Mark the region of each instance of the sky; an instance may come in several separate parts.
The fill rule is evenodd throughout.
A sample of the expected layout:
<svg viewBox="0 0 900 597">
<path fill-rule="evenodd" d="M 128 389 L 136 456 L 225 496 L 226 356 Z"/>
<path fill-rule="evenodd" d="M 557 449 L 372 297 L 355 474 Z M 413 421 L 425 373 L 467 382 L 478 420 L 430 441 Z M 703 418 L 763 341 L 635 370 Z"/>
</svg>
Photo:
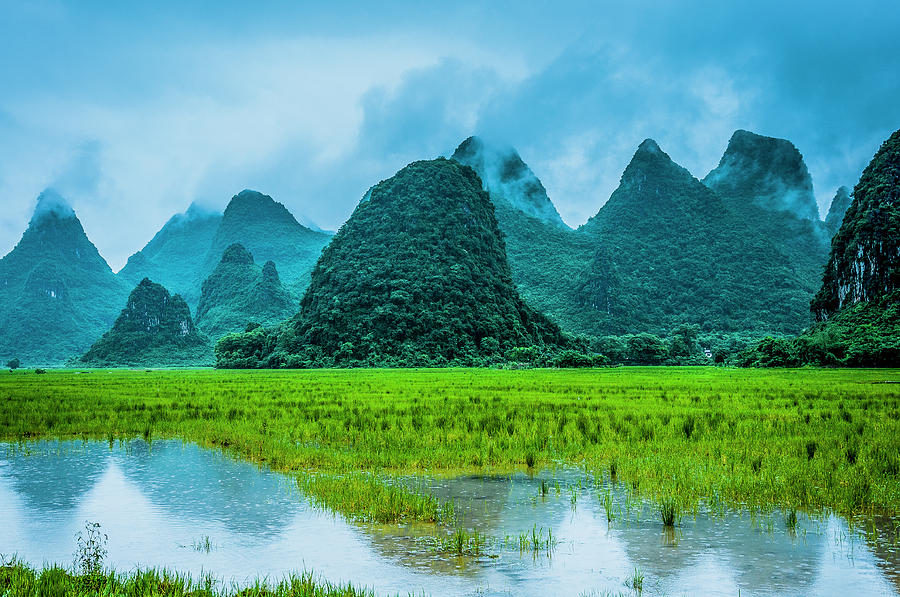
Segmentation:
<svg viewBox="0 0 900 597">
<path fill-rule="evenodd" d="M 900 6 L 895 1 L 867 2 L 606 2 L 601 1 L 420 3 L 214 1 L 133 3 L 0 0 L 0 256 L 11 250 L 27 226 L 40 191 L 53 187 L 72 204 L 93 243 L 116 271 L 174 215 L 194 203 L 220 211 L 243 188 L 263 191 L 286 205 L 300 221 L 335 230 L 345 221 L 367 189 L 414 160 L 447 155 L 470 134 L 515 147 L 542 181 L 564 220 L 575 228 L 594 215 L 610 195 L 639 143 L 648 136 L 699 179 L 716 166 L 733 131 L 740 128 L 791 140 L 806 158 L 823 216 L 838 186 L 852 187 L 878 147 L 900 124 Z"/>
</svg>

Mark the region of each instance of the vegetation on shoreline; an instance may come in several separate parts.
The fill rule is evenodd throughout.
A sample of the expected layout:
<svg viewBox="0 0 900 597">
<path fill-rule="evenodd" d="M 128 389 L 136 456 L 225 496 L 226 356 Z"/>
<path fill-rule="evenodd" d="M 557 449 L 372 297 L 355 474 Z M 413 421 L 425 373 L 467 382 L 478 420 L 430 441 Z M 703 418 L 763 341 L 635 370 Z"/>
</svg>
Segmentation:
<svg viewBox="0 0 900 597">
<path fill-rule="evenodd" d="M 107 439 L 175 437 L 226 450 L 239 457 L 288 473 L 338 475 L 367 470 L 381 477 L 410 473 L 436 475 L 470 471 L 499 472 L 566 463 L 582 466 L 587 473 L 628 483 L 633 493 L 659 501 L 673 497 L 686 506 L 712 498 L 731 505 L 834 510 L 845 515 L 900 512 L 900 372 L 884 370 L 745 370 L 702 368 L 617 368 L 613 369 L 504 371 L 476 369 L 445 370 L 187 371 L 51 371 L 41 377 L 23 370 L 0 375 L 0 440 L 29 441 L 42 437 Z M 357 506 L 349 507 L 342 484 L 306 481 L 304 488 L 322 505 L 346 514 L 380 520 L 382 510 L 400 511 L 408 519 L 434 520 L 435 507 L 407 507 L 423 498 L 420 491 L 401 492 L 383 502 L 393 506 L 372 513 L 368 497 L 380 492 L 357 491 Z"/>
<path fill-rule="evenodd" d="M 51 566 L 38 570 L 24 563 L 14 560 L 10 562 L 0 562 L 0 595 L 12 595 L 24 597 L 48 595 L 74 597 L 93 597 L 99 595 L 114 595 L 119 597 L 153 596 L 161 597 L 374 597 L 374 591 L 356 588 L 352 585 L 335 585 L 318 579 L 311 573 L 292 574 L 277 582 L 258 579 L 246 586 L 228 585 L 206 575 L 194 580 L 190 575 L 162 569 L 150 569 L 119 573 L 113 570 L 97 570 L 85 573 L 72 571 L 59 566 Z"/>
</svg>

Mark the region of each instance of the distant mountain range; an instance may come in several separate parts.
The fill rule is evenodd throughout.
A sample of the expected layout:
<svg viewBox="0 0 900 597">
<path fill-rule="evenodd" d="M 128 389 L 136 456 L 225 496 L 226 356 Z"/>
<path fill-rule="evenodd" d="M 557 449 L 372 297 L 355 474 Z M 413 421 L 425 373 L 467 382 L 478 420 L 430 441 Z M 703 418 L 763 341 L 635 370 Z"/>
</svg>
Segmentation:
<svg viewBox="0 0 900 597">
<path fill-rule="evenodd" d="M 462 141 L 450 160 L 417 163 L 371 189 L 337 236 L 301 225 L 280 202 L 249 189 L 234 196 L 222 214 L 194 206 L 175 216 L 115 275 L 89 241 L 72 209 L 53 191 L 44 192 L 21 242 L 0 262 L 0 360 L 17 357 L 26 365 L 54 365 L 83 354 L 110 328 L 126 304 L 129 290 L 151 281 L 182 302 L 209 351 L 216 338 L 258 325 L 271 326 L 300 312 L 288 325 L 296 337 L 282 355 L 301 355 L 300 342 L 312 347 L 307 362 L 348 361 L 383 363 L 400 356 L 389 348 L 395 343 L 433 363 L 464 353 L 473 359 L 484 353 L 482 338 L 494 338 L 498 351 L 524 343 L 565 345 L 541 313 L 569 333 L 595 338 L 648 332 L 665 337 L 688 325 L 711 337 L 798 333 L 813 322 L 808 304 L 820 287 L 832 235 L 855 199 L 843 188 L 837 192 L 826 222 L 819 219 L 809 174 L 798 150 L 790 142 L 737 130 L 717 167 L 701 181 L 675 162 L 650 138 L 639 145 L 612 196 L 589 221 L 574 231 L 563 222 L 540 180 L 513 148 L 493 145 L 475 136 Z M 460 303 L 450 278 L 463 275 L 476 282 L 484 276 L 492 290 Z M 385 334 L 385 310 L 390 305 L 391 317 L 419 319 L 416 335 L 405 339 Z M 494 221 L 501 240 L 468 246 L 464 230 L 490 230 Z M 480 190 L 491 207 L 489 217 L 474 208 Z M 442 304 L 454 316 L 430 318 Z M 470 320 L 468 327 L 448 324 L 457 317 Z M 425 295 L 409 294 L 409 284 Z M 503 287 L 507 275 L 515 287 Z M 456 353 L 444 345 L 457 342 Z"/>
</svg>

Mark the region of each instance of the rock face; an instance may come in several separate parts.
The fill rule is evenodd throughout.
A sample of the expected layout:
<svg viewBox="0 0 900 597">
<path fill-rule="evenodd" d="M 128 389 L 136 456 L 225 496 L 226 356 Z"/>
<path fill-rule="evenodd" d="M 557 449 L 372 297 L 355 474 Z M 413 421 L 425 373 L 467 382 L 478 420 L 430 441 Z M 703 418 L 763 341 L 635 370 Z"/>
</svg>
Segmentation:
<svg viewBox="0 0 900 597">
<path fill-rule="evenodd" d="M 832 240 L 831 252 L 822 280 L 822 287 L 810 305 L 818 320 L 825 320 L 837 312 L 855 303 L 875 300 L 900 288 L 900 129 L 885 141 L 864 171 L 854 189 L 852 201 L 843 218 L 843 222 Z"/>
<path fill-rule="evenodd" d="M 830 236 L 834 236 L 840 228 L 842 222 L 845 214 L 851 203 L 851 196 L 848 188 L 842 185 L 837 191 L 831 203 L 825 220 L 825 224 Z"/>
<path fill-rule="evenodd" d="M 145 277 L 157 281 L 172 292 L 182 295 L 190 305 L 194 305 L 199 298 L 201 277 L 205 257 L 222 219 L 222 213 L 207 211 L 193 203 L 185 213 L 173 216 L 143 249 L 131 256 L 118 275 L 133 287 Z"/>
<path fill-rule="evenodd" d="M 594 241 L 597 252 L 596 265 L 582 277 L 578 301 L 596 311 L 596 334 L 650 333 L 665 334 L 681 323 L 699 324 L 704 330 L 720 332 L 745 332 L 751 330 L 800 331 L 807 315 L 803 306 L 809 295 L 798 291 L 795 275 L 783 265 L 785 259 L 768 240 L 750 233 L 719 196 L 671 159 L 652 139 L 642 142 L 622 176 L 620 184 L 603 208 L 578 231 Z"/>
<path fill-rule="evenodd" d="M 75 362 L 79 365 L 102 366 L 164 366 L 209 364 L 212 355 L 208 339 L 200 334 L 193 323 L 188 306 L 180 295 L 171 295 L 164 287 L 144 278 L 129 295 L 126 305 L 113 325 L 87 352 Z"/>
<path fill-rule="evenodd" d="M 523 161 L 515 149 L 488 145 L 481 138 L 473 136 L 463 141 L 453 153 L 452 158 L 473 168 L 482 180 L 484 189 L 490 193 L 492 201 L 497 205 L 503 203 L 529 216 L 563 229 L 568 229 L 556 210 L 540 180 Z"/>
<path fill-rule="evenodd" d="M 316 265 L 299 314 L 260 346 L 254 332 L 244 337 L 228 336 L 216 345 L 218 366 L 247 365 L 249 356 L 255 354 L 255 366 L 301 366 L 356 363 L 386 365 L 473 364 L 481 358 L 495 357 L 514 346 L 564 344 L 559 328 L 529 306 L 520 297 L 512 281 L 503 240 L 494 215 L 494 207 L 475 171 L 452 160 L 441 159 L 411 163 L 391 178 L 376 185 L 334 237 Z"/>
<path fill-rule="evenodd" d="M 18 357 L 25 366 L 57 365 L 82 352 L 110 326 L 128 289 L 112 272 L 106 262 L 88 238 L 74 211 L 61 196 L 49 189 L 38 197 L 37 207 L 27 229 L 14 249 L 0 261 L 0 361 Z"/>
<path fill-rule="evenodd" d="M 251 253 L 240 244 L 233 244 L 226 249 L 217 267 L 204 282 L 196 314 L 196 322 L 201 331 L 214 341 L 228 333 L 244 331 L 248 323 L 270 325 L 283 321 L 296 313 L 298 306 L 282 285 L 275 264 L 268 260 L 262 268 L 255 264 Z"/>
<path fill-rule="evenodd" d="M 819 217 L 811 178 L 801 154 L 790 141 L 758 135 L 744 130 L 739 130 L 734 133 L 718 166 L 707 175 L 703 182 L 723 198 L 753 204 L 768 211 L 786 211 L 802 219 L 818 221 Z"/>
</svg>

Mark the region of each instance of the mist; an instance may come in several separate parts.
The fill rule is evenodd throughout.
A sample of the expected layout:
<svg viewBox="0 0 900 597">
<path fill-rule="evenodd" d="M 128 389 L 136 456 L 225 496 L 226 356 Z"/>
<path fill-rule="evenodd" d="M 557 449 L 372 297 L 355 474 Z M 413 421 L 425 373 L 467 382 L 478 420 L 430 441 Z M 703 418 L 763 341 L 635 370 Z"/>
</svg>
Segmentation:
<svg viewBox="0 0 900 597">
<path fill-rule="evenodd" d="M 733 131 L 740 128 L 793 141 L 808 164 L 820 216 L 826 212 L 836 187 L 853 185 L 882 140 L 900 125 L 899 11 L 886 1 L 859 7 L 838 3 L 764 3 L 742 8 L 697 0 L 673 7 L 654 3 L 564 3 L 550 9 L 538 2 L 486 8 L 475 3 L 421 9 L 405 3 L 373 16 L 364 6 L 345 2 L 340 9 L 282 4 L 262 15 L 248 7 L 220 13 L 210 7 L 170 5 L 158 11 L 67 2 L 18 6 L 4 2 L 0 31 L 0 61 L 7 87 L 0 101 L 0 255 L 11 250 L 29 221 L 36 197 L 47 187 L 56 188 L 72 204 L 90 237 L 116 271 L 172 217 L 195 202 L 219 212 L 241 188 L 256 188 L 286 205 L 299 220 L 333 231 L 347 218 L 367 189 L 412 161 L 445 154 L 473 133 L 513 147 L 539 178 L 565 223 L 575 228 L 597 212 L 611 194 L 639 142 L 647 136 L 658 141 L 674 159 L 700 178 L 715 167 Z"/>
</svg>

